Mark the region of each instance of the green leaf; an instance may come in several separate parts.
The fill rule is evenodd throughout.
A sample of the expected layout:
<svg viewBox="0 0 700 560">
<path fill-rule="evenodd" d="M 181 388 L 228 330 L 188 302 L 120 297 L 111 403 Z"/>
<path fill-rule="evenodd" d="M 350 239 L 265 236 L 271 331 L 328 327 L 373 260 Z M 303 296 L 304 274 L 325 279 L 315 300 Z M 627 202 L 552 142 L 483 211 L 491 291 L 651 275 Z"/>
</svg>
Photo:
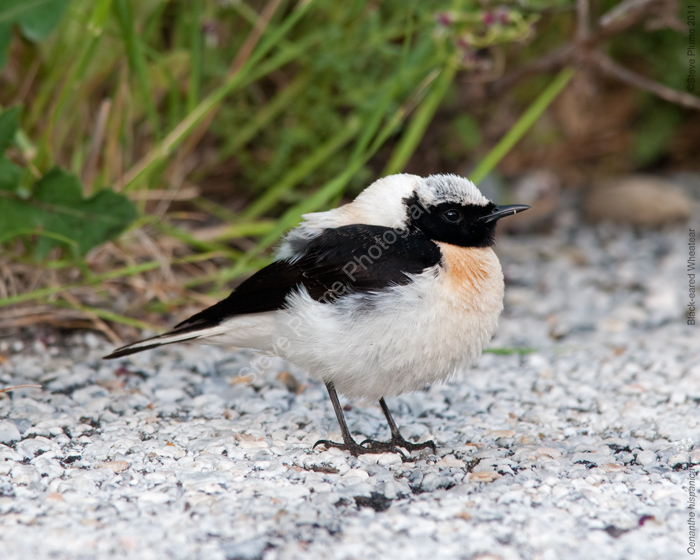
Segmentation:
<svg viewBox="0 0 700 560">
<path fill-rule="evenodd" d="M 32 41 L 38 41 L 46 38 L 57 25 L 66 8 L 68 7 L 70 0 L 9 0 L 4 1 L 8 4 L 18 3 L 19 13 L 16 20 L 19 24 L 23 34 L 26 38 Z"/>
<path fill-rule="evenodd" d="M 19 126 L 19 118 L 21 111 L 21 106 L 16 106 L 5 110 L 0 115 L 0 154 L 2 154 L 10 145 Z"/>
<path fill-rule="evenodd" d="M 4 0 L 0 5 L 0 24 L 7 25 L 11 25 L 17 21 L 28 10 L 32 10 L 35 6 L 37 0 Z"/>
<path fill-rule="evenodd" d="M 58 23 L 63 13 L 69 4 L 70 0 L 0 0 L 0 69 L 6 64 L 8 50 L 12 35 L 12 25 L 18 23 L 24 36 L 31 41 L 39 41 L 48 36 Z"/>
<path fill-rule="evenodd" d="M 4 190 L 12 192 L 15 191 L 20 181 L 22 170 L 7 159 L 7 158 L 0 156 L 0 190 Z M 0 209 L 0 219 L 3 219 L 4 210 Z"/>
<path fill-rule="evenodd" d="M 70 247 L 74 253 L 84 254 L 92 248 L 120 234 L 137 216 L 136 210 L 126 197 L 110 190 L 104 190 L 87 199 L 83 199 L 81 186 L 77 178 L 55 167 L 36 183 L 32 199 L 23 200 L 0 185 L 0 197 L 5 199 L 0 206 L 0 239 L 4 241 L 20 236 L 25 236 L 30 232 L 40 236 L 35 245 L 35 257 L 42 258 L 55 246 Z"/>
</svg>

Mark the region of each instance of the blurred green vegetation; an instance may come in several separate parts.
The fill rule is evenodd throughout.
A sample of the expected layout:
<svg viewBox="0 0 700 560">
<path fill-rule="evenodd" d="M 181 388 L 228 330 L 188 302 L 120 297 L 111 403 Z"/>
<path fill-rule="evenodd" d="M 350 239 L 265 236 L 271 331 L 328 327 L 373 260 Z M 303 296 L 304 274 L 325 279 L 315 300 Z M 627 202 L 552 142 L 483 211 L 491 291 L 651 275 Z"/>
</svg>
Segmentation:
<svg viewBox="0 0 700 560">
<path fill-rule="evenodd" d="M 520 3 L 470 0 L 299 1 L 129 0 L 4 0 L 0 7 L 0 104 L 19 119 L 5 127 L 7 157 L 0 160 L 0 236 L 8 260 L 26 263 L 39 259 L 47 269 L 79 268 L 85 283 L 98 284 L 108 260 L 83 255 L 126 230 L 119 243 L 136 242 L 138 229 L 157 239 L 168 238 L 182 244 L 171 256 L 185 263 L 216 258 L 217 270 L 206 269 L 187 281 L 188 288 L 209 283 L 216 294 L 226 283 L 264 262 L 266 252 L 304 213 L 336 204 L 344 193 L 356 193 L 380 175 L 419 168 L 428 151 L 440 160 L 442 171 L 462 171 L 467 161 L 479 179 L 492 170 L 566 85 L 572 73 L 521 80 L 498 99 L 465 100 L 465 84 L 495 81 L 507 70 L 517 70 L 552 49 L 571 43 L 576 26 L 574 0 L 532 0 Z M 684 71 L 678 31 L 634 29 L 610 41 L 608 53 L 623 61 L 645 59 L 649 73 L 668 86 L 683 89 Z M 660 159 L 683 120 L 684 110 L 640 94 L 637 130 L 627 158 L 637 165 L 652 165 Z M 63 203 L 91 209 L 80 215 L 84 228 L 51 217 L 58 211 L 42 202 L 41 186 L 59 175 L 64 183 L 83 187 L 78 198 L 73 191 Z M 497 102 L 526 117 L 494 126 L 490 120 Z M 147 256 L 119 261 L 123 275 L 142 273 Z M 44 302 L 59 292 L 57 287 L 38 286 L 37 299 Z M 490 129 L 510 131 L 504 143 L 484 158 L 497 139 Z M 432 128 L 440 128 L 444 145 L 424 145 Z M 6 291 L 5 305 L 32 297 Z M 122 207 L 121 219 L 106 228 L 105 217 Z M 222 225 L 214 234 L 203 235 L 199 228 Z M 6 217 L 23 215 L 21 224 Z M 605 11 L 616 3 L 603 1 Z"/>
</svg>

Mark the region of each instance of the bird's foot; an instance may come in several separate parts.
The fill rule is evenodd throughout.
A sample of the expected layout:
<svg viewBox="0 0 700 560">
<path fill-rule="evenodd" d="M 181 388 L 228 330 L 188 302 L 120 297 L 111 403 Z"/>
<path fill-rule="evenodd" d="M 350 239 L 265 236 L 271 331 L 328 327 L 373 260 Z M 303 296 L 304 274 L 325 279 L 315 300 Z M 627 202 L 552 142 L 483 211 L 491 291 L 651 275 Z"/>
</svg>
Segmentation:
<svg viewBox="0 0 700 560">
<path fill-rule="evenodd" d="M 313 447 L 314 449 L 321 444 L 327 448 L 335 448 L 347 451 L 352 455 L 356 457 L 362 454 L 378 454 L 390 452 L 399 454 L 404 462 L 410 460 L 399 446 L 392 445 L 391 442 L 380 442 L 368 439 L 362 442 L 362 444 L 358 444 L 353 440 L 343 443 L 335 442 L 328 440 L 320 440 L 315 443 Z M 369 446 L 365 446 L 365 443 L 369 443 Z"/>
<path fill-rule="evenodd" d="M 387 442 L 382 442 L 369 439 L 364 440 L 361 444 L 363 446 L 368 445 L 370 449 L 375 449 L 379 452 L 383 451 L 391 451 L 405 449 L 410 452 L 421 450 L 427 448 L 431 448 L 434 454 L 436 453 L 436 444 L 431 440 L 417 444 L 407 441 L 401 435 L 397 436 L 392 436 L 391 440 Z"/>
</svg>

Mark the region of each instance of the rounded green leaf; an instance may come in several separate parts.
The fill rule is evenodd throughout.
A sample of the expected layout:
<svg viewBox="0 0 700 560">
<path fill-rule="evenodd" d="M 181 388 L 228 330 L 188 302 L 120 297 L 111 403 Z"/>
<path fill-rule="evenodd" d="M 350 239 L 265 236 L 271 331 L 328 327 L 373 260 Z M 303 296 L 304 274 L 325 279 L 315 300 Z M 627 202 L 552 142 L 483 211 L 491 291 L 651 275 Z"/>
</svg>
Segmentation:
<svg viewBox="0 0 700 560">
<path fill-rule="evenodd" d="M 81 185 L 77 178 L 58 168 L 53 168 L 35 186 L 33 196 L 25 200 L 18 197 L 11 192 L 0 189 L 0 238 L 6 241 L 12 237 L 25 236 L 29 233 L 40 236 L 34 247 L 35 256 L 42 259 L 54 246 L 68 246 L 77 254 L 84 254 L 94 247 L 120 234 L 138 216 L 134 206 L 125 196 L 105 189 L 88 199 L 83 198 Z"/>
<path fill-rule="evenodd" d="M 25 37 L 33 41 L 44 39 L 55 28 L 68 5 L 71 0 L 1 0 L 0 5 L 0 25 L 18 23 Z"/>
</svg>

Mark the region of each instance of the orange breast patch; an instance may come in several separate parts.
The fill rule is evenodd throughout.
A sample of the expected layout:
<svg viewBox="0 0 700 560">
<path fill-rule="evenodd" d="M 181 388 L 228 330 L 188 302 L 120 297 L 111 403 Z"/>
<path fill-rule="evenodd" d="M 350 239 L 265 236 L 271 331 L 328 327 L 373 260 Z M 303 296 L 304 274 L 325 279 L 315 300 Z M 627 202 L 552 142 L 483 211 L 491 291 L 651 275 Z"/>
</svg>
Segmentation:
<svg viewBox="0 0 700 560">
<path fill-rule="evenodd" d="M 444 243 L 438 241 L 443 257 L 447 282 L 453 285 L 454 289 L 461 290 L 465 289 L 470 292 L 481 291 L 489 285 L 493 275 L 493 259 L 495 255 L 489 247 L 479 248 L 466 248 Z"/>
</svg>

